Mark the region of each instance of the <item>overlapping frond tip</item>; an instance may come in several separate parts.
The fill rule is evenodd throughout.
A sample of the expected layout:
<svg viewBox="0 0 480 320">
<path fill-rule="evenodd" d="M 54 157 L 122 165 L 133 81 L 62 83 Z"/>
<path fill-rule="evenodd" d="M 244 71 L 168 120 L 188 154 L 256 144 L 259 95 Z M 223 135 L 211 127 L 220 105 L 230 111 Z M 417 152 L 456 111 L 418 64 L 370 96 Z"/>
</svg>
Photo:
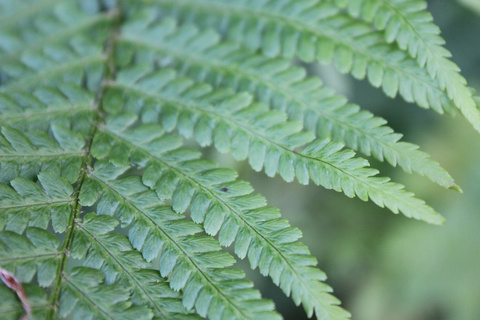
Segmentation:
<svg viewBox="0 0 480 320">
<path fill-rule="evenodd" d="M 461 112 L 480 131 L 479 99 L 474 97 L 446 49 L 424 1 L 388 0 L 144 0 L 3 0 L 0 9 L 0 267 L 12 272 L 23 284 L 34 319 L 282 319 L 271 300 L 263 298 L 242 270 L 233 267 L 237 259 L 247 258 L 252 268 L 267 276 L 309 316 L 327 320 L 348 319 L 351 315 L 340 306 L 310 250 L 300 241 L 301 231 L 292 225 L 231 168 L 222 168 L 201 154 L 200 148 L 212 146 L 270 177 L 279 174 L 285 181 L 319 185 L 429 223 L 443 224 L 444 218 L 410 191 L 379 173 L 354 151 L 426 177 L 443 187 L 460 190 L 448 172 L 417 146 L 404 141 L 383 120 L 349 102 L 296 62 L 334 63 L 338 70 L 382 88 L 390 98 L 400 94 L 405 100 L 439 112 Z M 6 287 L 0 285 L 0 312 L 5 319 L 19 319 L 23 306 Z M 224 249 L 232 245 L 232 255 Z"/>
</svg>

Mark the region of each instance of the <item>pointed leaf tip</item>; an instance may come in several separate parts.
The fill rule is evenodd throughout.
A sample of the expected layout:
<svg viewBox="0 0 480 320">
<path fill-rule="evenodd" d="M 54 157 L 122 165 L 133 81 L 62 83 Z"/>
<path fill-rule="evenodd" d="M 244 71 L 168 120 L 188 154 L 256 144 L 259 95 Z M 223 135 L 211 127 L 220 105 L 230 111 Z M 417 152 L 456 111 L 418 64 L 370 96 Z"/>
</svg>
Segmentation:
<svg viewBox="0 0 480 320">
<path fill-rule="evenodd" d="M 463 193 L 463 191 L 460 186 L 456 185 L 458 184 L 453 183 L 452 185 L 447 188 L 455 191 L 456 191 L 460 193 Z"/>
</svg>

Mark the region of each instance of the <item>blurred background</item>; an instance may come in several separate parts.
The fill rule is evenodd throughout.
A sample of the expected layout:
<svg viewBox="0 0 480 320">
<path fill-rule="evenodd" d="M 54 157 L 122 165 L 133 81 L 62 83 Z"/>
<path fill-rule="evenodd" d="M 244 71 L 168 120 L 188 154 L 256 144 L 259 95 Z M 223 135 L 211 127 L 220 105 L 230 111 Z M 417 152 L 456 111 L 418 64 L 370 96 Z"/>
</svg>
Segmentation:
<svg viewBox="0 0 480 320">
<path fill-rule="evenodd" d="M 329 277 L 327 282 L 342 301 L 342 305 L 353 314 L 354 320 L 467 320 L 480 319 L 480 136 L 462 116 L 439 115 L 430 110 L 424 110 L 401 99 L 389 99 L 379 90 L 373 88 L 367 83 L 339 74 L 331 67 L 314 66 L 312 72 L 316 72 L 328 84 L 357 104 L 388 120 L 389 125 L 396 131 L 404 134 L 404 140 L 417 144 L 449 171 L 463 190 L 464 194 L 442 189 L 423 177 L 407 174 L 397 168 L 369 159 L 382 173 L 405 185 L 447 218 L 445 227 L 436 227 L 392 213 L 356 199 L 349 199 L 341 194 L 312 185 L 302 187 L 297 182 L 288 184 L 279 178 L 269 179 L 262 173 L 254 173 L 245 163 L 235 164 L 231 159 L 218 157 L 221 164 L 238 167 L 240 178 L 251 181 L 256 190 L 267 197 L 269 204 L 280 208 L 284 217 L 303 231 L 304 236 L 302 240 L 319 260 L 319 266 Z M 429 9 L 439 27 L 455 62 L 459 65 L 470 86 L 480 91 L 480 0 L 429 0 Z M 278 309 L 286 319 L 307 319 L 303 309 L 299 308 L 267 279 L 255 271 L 249 271 L 248 262 L 242 261 L 238 265 L 243 268 L 265 296 L 274 299 Z"/>
</svg>

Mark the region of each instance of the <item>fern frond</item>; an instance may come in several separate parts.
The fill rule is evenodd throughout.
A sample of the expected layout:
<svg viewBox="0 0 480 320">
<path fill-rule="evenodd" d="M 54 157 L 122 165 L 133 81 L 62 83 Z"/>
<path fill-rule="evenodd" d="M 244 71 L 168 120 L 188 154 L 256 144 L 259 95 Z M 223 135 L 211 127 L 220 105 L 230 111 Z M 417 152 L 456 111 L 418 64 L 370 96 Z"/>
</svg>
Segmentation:
<svg viewBox="0 0 480 320">
<path fill-rule="evenodd" d="M 151 265 L 146 263 L 139 252 L 134 250 L 126 236 L 113 232 L 118 223 L 117 219 L 107 216 L 98 216 L 93 213 L 88 213 L 82 221 L 77 223 L 78 229 L 75 233 L 72 249 L 72 256 L 77 259 L 83 260 L 85 266 L 103 270 L 107 284 L 119 284 L 133 288 L 132 301 L 144 305 L 143 301 L 148 301 L 148 306 L 154 310 L 155 315 L 161 319 L 200 319 L 192 313 L 188 314 L 183 306 L 179 294 L 171 289 L 166 281 L 153 269 L 145 269 Z"/>
<path fill-rule="evenodd" d="M 4 93 L 0 93 L 0 125 L 12 127 L 22 132 L 35 130 L 48 131 L 50 125 L 55 124 L 70 128 L 75 132 L 83 134 L 85 136 L 90 132 L 94 109 L 94 98 L 91 93 L 79 87 L 72 84 L 62 84 L 57 87 L 42 87 L 36 88 L 33 92 L 21 91 L 13 92 L 9 94 Z"/>
<path fill-rule="evenodd" d="M 80 198 L 84 205 L 92 205 L 100 198 L 97 208 L 99 214 L 115 215 L 125 227 L 130 224 L 129 238 L 135 248 L 141 252 L 146 260 L 150 261 L 159 255 L 161 276 L 169 276 L 171 288 L 175 290 L 183 289 L 183 305 L 188 309 L 195 307 L 198 314 L 204 317 L 208 315 L 213 319 L 279 319 L 279 315 L 273 311 L 273 302 L 260 298 L 260 293 L 252 288 L 252 284 L 244 279 L 244 274 L 241 270 L 229 268 L 235 261 L 228 253 L 221 251 L 219 243 L 214 238 L 195 234 L 203 230 L 200 226 L 178 214 L 162 203 L 155 193 L 141 183 L 140 177 L 131 176 L 124 179 L 117 179 L 128 167 L 124 168 L 115 167 L 104 162 L 97 162 L 95 169 L 89 173 L 89 178 L 82 188 Z"/>
<path fill-rule="evenodd" d="M 407 172 L 415 171 L 448 188 L 456 188 L 452 177 L 425 153 L 417 150 L 419 146 L 399 141 L 402 135 L 394 133 L 392 129 L 383 125 L 387 122 L 366 111 L 360 111 L 358 106 L 347 104 L 346 98 L 334 95 L 332 91 L 324 87 L 319 79 L 314 77 L 305 78 L 306 71 L 302 68 L 292 67 L 288 60 L 270 58 L 252 53 L 231 42 L 220 42 L 219 36 L 211 31 L 201 32 L 191 25 L 176 27 L 175 21 L 167 18 L 157 22 L 145 23 L 153 20 L 154 11 L 142 12 L 123 28 L 117 51 L 121 64 L 149 59 L 175 68 L 179 72 L 216 86 L 229 87 L 237 91 L 246 90 L 253 91 L 258 100 L 286 112 L 290 118 L 304 122 L 306 128 L 324 137 L 332 137 L 353 149 L 357 149 L 368 156 L 372 153 L 379 161 L 385 159 L 394 166 L 398 163 Z M 149 51 L 153 51 L 158 55 L 151 55 Z"/>
<path fill-rule="evenodd" d="M 0 312 L 4 320 L 18 320 L 24 313 L 22 305 L 15 293 L 4 285 L 0 285 Z M 47 299 L 47 293 L 40 287 L 28 284 L 23 284 L 32 312 L 33 318 L 44 319 L 48 316 L 48 313 L 51 309 Z"/>
<path fill-rule="evenodd" d="M 344 145 L 427 177 L 445 187 L 456 187 L 450 175 L 416 146 L 401 141 L 385 121 L 353 105 L 313 77 L 306 77 L 306 68 L 294 66 L 295 60 L 329 62 L 361 79 L 366 77 L 392 97 L 398 93 L 408 100 L 440 112 L 460 109 L 479 130 L 478 101 L 468 90 L 434 26 L 421 1 L 391 0 L 327 0 L 2 0 L 0 4 L 0 266 L 13 272 L 24 284 L 34 319 L 279 319 L 272 301 L 263 298 L 241 270 L 231 267 L 236 261 L 227 246 L 241 259 L 248 257 L 251 268 L 270 278 L 297 305 L 302 304 L 308 316 L 324 319 L 347 319 L 350 315 L 340 307 L 309 249 L 299 241 L 301 234 L 245 182 L 237 179 L 237 172 L 202 158 L 199 148 L 186 147 L 181 135 L 248 162 L 254 170 L 304 184 L 313 183 L 387 207 L 392 211 L 440 225 L 444 218 L 401 186 L 383 177 Z M 0 318 L 16 319 L 23 314 L 14 293 L 0 284 Z"/>
<path fill-rule="evenodd" d="M 88 89 L 95 90 L 99 87 L 103 72 L 104 59 L 102 52 L 107 33 L 105 32 L 110 25 L 113 17 L 98 12 L 92 15 L 91 9 L 77 1 L 66 1 L 59 3 L 55 1 L 43 1 L 44 8 L 49 10 L 31 18 L 35 13 L 35 9 L 42 6 L 27 6 L 19 8 L 17 24 L 11 28 L 7 28 L 0 30 L 0 92 L 8 92 L 14 90 L 28 90 L 39 85 L 58 84 L 69 82 L 79 85 L 86 82 Z M 0 8 L 9 12 L 8 8 Z M 0 9 L 0 15 L 4 14 Z"/>
<path fill-rule="evenodd" d="M 120 285 L 108 285 L 104 284 L 104 276 L 101 271 L 85 267 L 76 267 L 67 275 L 63 275 L 64 283 L 61 294 L 61 306 L 58 313 L 65 318 L 75 311 L 75 318 L 92 319 L 94 315 L 107 319 L 144 320 L 150 320 L 154 314 L 145 306 L 133 306 L 129 300 L 130 296 L 130 290 Z"/>
<path fill-rule="evenodd" d="M 72 209 L 73 201 L 72 195 L 73 191 L 72 187 L 68 182 L 54 174 L 46 172 L 42 172 L 38 176 L 42 189 L 35 183 L 25 178 L 18 177 L 10 182 L 13 189 L 4 184 L 0 183 L 0 230 L 4 229 L 13 231 L 21 234 L 27 226 L 47 229 L 50 220 L 51 220 L 53 229 L 57 232 L 64 232 L 68 224 L 68 216 Z"/>
<path fill-rule="evenodd" d="M 187 78 L 176 78 L 174 72 L 166 69 L 151 72 L 146 65 L 119 71 L 117 82 L 108 86 L 114 91 L 108 91 L 106 104 L 118 109 L 123 107 L 122 100 L 127 110 L 140 113 L 141 117 L 150 121 L 163 120 L 164 127 L 171 129 L 178 126 L 179 132 L 186 137 L 193 136 L 203 146 L 213 144 L 221 153 L 230 150 L 235 158 L 241 160 L 248 157 L 251 167 L 259 172 L 264 166 L 267 176 L 274 176 L 277 172 L 287 181 L 292 181 L 295 176 L 301 184 L 307 184 L 310 178 L 317 185 L 343 192 L 350 197 L 356 196 L 365 201 L 369 198 L 381 207 L 385 206 L 395 213 L 401 212 L 407 216 L 437 224 L 443 224 L 443 218 L 421 200 L 414 198 L 412 193 L 403 190 L 403 186 L 390 182 L 388 178 L 374 177 L 379 171 L 365 167 L 369 162 L 360 158 L 353 158 L 354 152 L 346 150 L 342 151 L 342 144 L 319 140 L 309 143 L 313 138 L 310 132 L 301 131 L 301 123 L 286 120 L 286 115 L 279 110 L 271 111 L 265 105 L 251 102 L 251 97 L 246 94 L 233 94 L 227 90 L 213 91 L 207 84 L 196 84 Z M 125 113 L 111 121 L 117 122 L 120 128 L 126 127 L 137 119 L 134 113 Z M 129 99 L 136 102 L 129 105 Z M 303 147 L 302 152 L 297 149 Z"/>
<path fill-rule="evenodd" d="M 430 13 L 426 11 L 427 3 L 422 0 L 385 0 L 375 1 L 365 0 L 346 2 L 341 0 L 348 11 L 353 16 L 371 23 L 379 30 L 385 30 L 385 40 L 390 43 L 395 41 L 401 49 L 407 51 L 418 63 L 421 67 L 425 67 L 432 79 L 437 79 L 441 89 L 446 91 L 449 97 L 461 111 L 466 118 L 474 126 L 476 130 L 480 132 L 480 113 L 476 107 L 470 90 L 464 77 L 459 74 L 460 68 L 450 60 L 451 53 L 443 47 L 445 42 L 440 35 L 440 29 L 432 23 L 433 19 Z"/>
<path fill-rule="evenodd" d="M 101 79 L 103 65 L 105 61 L 103 57 L 99 54 L 82 57 L 80 53 L 70 61 L 58 64 L 64 59 L 58 61 L 47 56 L 48 62 L 45 63 L 44 71 L 31 68 L 20 70 L 2 70 L 9 79 L 0 89 L 0 92 L 8 92 L 14 90 L 28 90 L 38 85 L 53 85 L 65 82 L 71 82 L 80 85 L 83 81 L 88 82 L 92 88 L 97 87 Z"/>
<path fill-rule="evenodd" d="M 455 108 L 468 111 L 474 122 L 474 127 L 479 130 L 478 113 L 468 102 L 468 98 L 452 100 L 453 95 L 444 91 L 444 87 L 437 78 L 432 79 L 427 70 L 418 65 L 416 61 L 405 52 L 395 45 L 387 43 L 383 33 L 375 30 L 371 24 L 360 21 L 338 11 L 333 3 L 328 2 L 310 1 L 298 3 L 294 1 L 252 1 L 236 0 L 232 1 L 216 0 L 155 0 L 156 5 L 160 7 L 159 14 L 166 16 L 172 16 L 182 21 L 194 22 L 199 25 L 212 27 L 217 29 L 235 42 L 240 42 L 253 49 L 262 49 L 267 56 L 282 55 L 289 58 L 295 56 L 308 63 L 316 59 L 324 64 L 333 61 L 339 72 L 349 72 L 358 79 L 367 78 L 373 86 L 381 87 L 387 95 L 393 97 L 398 93 L 408 102 L 416 102 L 420 107 L 431 108 L 440 113 L 444 111 L 452 113 Z M 459 105 L 460 101 L 468 104 Z"/>
<path fill-rule="evenodd" d="M 19 21 L 23 22 L 23 21 L 31 19 L 31 17 L 36 15 L 42 12 L 47 10 L 51 10 L 53 6 L 57 3 L 62 2 L 58 0 L 18 1 L 14 0 L 5 0 L 0 3 L 0 30 L 8 30 L 13 28 L 17 28 Z"/>
<path fill-rule="evenodd" d="M 38 54 L 43 50 L 51 51 L 65 45 L 86 40 L 85 34 L 89 34 L 98 31 L 98 25 L 108 23 L 111 17 L 106 14 L 91 15 L 86 12 L 82 12 L 73 2 L 64 2 L 48 15 L 42 17 L 42 19 L 28 21 L 28 26 L 23 25 L 21 29 L 15 30 L 10 30 L 2 34 L 2 47 L 0 47 L 0 64 L 15 63 L 23 58 Z M 75 40 L 70 39 L 74 36 Z M 25 60 L 24 63 L 29 64 Z"/>
<path fill-rule="evenodd" d="M 277 209 L 266 207 L 266 200 L 261 196 L 252 194 L 253 189 L 248 183 L 235 180 L 237 174 L 232 170 L 217 168 L 216 164 L 205 160 L 199 160 L 199 153 L 193 150 L 181 147 L 181 140 L 172 135 L 162 135 L 164 128 L 155 124 L 145 124 L 133 127 L 127 125 L 135 122 L 135 117 L 121 125 L 119 118 L 128 119 L 119 115 L 116 121 L 107 119 L 107 125 L 99 128 L 102 132 L 95 141 L 93 151 L 98 156 L 109 154 L 109 160 L 117 164 L 129 161 L 145 167 L 143 183 L 152 188 L 162 200 L 172 198 L 172 207 L 178 212 L 183 212 L 190 204 L 190 215 L 195 222 L 203 224 L 206 232 L 212 235 L 219 234 L 220 245 L 229 246 L 235 241 L 235 252 L 242 260 L 247 254 L 253 270 L 258 266 L 262 274 L 271 276 L 275 284 L 279 285 L 287 295 L 292 295 L 296 304 L 302 303 L 310 317 L 315 309 L 317 316 L 324 315 L 333 319 L 347 319 L 349 314 L 335 305 L 339 302 L 328 294 L 330 288 L 321 282 L 325 279 L 325 274 L 314 268 L 316 260 L 302 243 L 296 241 L 302 236 L 299 230 L 290 226 L 286 220 L 280 219 L 280 214 Z M 112 150 L 130 150 L 131 154 L 124 152 L 115 152 Z M 115 129 L 109 128 L 111 122 L 115 123 Z M 169 149 L 163 148 L 168 140 Z M 156 135 L 148 134 L 153 131 Z"/>
<path fill-rule="evenodd" d="M 22 282 L 30 282 L 36 273 L 38 284 L 43 287 L 50 286 L 54 279 L 57 266 L 59 262 L 60 252 L 58 251 L 59 243 L 58 239 L 53 235 L 46 231 L 39 228 L 31 227 L 26 230 L 26 238 L 14 232 L 8 231 L 0 231 L 0 266 L 16 275 L 17 279 Z"/>
<path fill-rule="evenodd" d="M 70 181 L 76 181 L 82 164 L 82 160 L 84 152 L 83 148 L 85 141 L 81 134 L 70 130 L 60 125 L 52 125 L 52 132 L 53 138 L 43 131 L 33 131 L 23 133 L 13 128 L 5 127 L 1 128 L 0 142 L 1 174 L 0 178 L 2 182 L 7 182 L 19 176 L 29 178 L 33 178 L 41 171 L 51 171 L 63 176 Z"/>
</svg>

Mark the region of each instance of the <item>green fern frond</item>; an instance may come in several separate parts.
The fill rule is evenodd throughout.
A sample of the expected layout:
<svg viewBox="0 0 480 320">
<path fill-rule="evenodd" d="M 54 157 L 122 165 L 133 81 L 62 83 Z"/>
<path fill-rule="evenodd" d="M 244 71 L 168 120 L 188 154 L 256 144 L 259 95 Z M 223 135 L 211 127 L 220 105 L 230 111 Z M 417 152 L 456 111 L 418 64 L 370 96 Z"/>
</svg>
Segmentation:
<svg viewBox="0 0 480 320">
<path fill-rule="evenodd" d="M 0 3 L 0 22 L 1 20 L 0 28 L 3 30 L 9 30 L 14 29 L 19 27 L 18 25 L 19 21 L 27 20 L 34 16 L 38 14 L 41 15 L 45 11 L 52 10 L 52 7 L 57 3 L 61 1 L 57 0 L 51 0 L 29 1 L 23 1 L 7 0 Z"/>
<path fill-rule="evenodd" d="M 31 227 L 26 230 L 26 238 L 15 232 L 9 231 L 0 231 L 0 265 L 4 268 L 19 275 L 19 280 L 26 283 L 31 282 L 32 278 L 36 275 L 38 284 L 43 287 L 47 287 L 51 285 L 55 278 L 55 273 L 59 262 L 60 252 L 58 251 L 59 243 L 58 239 L 53 235 L 41 228 Z"/>
<path fill-rule="evenodd" d="M 459 78 L 461 86 L 446 92 L 444 83 L 439 81 L 438 77 L 432 79 L 427 70 L 418 64 L 408 53 L 397 46 L 387 42 L 383 33 L 376 31 L 375 27 L 351 17 L 338 11 L 334 3 L 315 1 L 280 1 L 268 0 L 264 1 L 182 0 L 156 0 L 155 3 L 161 7 L 159 14 L 163 16 L 172 16 L 184 21 L 194 22 L 199 25 L 213 27 L 235 42 L 244 43 L 248 48 L 261 49 L 268 56 L 282 55 L 289 58 L 296 56 L 307 63 L 316 60 L 323 63 L 333 62 L 340 72 L 349 72 L 358 79 L 367 78 L 373 86 L 382 88 L 387 95 L 393 97 L 398 93 L 408 102 L 415 102 L 421 107 L 433 109 L 438 112 L 453 112 L 455 107 L 461 110 L 469 119 L 477 130 L 480 128 L 480 112 L 471 106 L 471 94 Z M 456 72 L 456 67 L 447 67 Z"/>
<path fill-rule="evenodd" d="M 322 84 L 318 77 L 306 77 L 306 67 L 294 66 L 296 57 L 303 61 L 333 62 L 339 70 L 369 81 L 392 97 L 399 93 L 407 100 L 440 112 L 460 109 L 478 131 L 478 99 L 471 94 L 447 50 L 422 1 L 218 0 L 2 0 L 0 10 L 0 267 L 10 271 L 22 282 L 35 319 L 281 319 L 270 300 L 263 298 L 241 270 L 232 267 L 236 261 L 227 247 L 240 259 L 248 258 L 251 268 L 270 278 L 297 305 L 302 304 L 308 316 L 322 320 L 347 319 L 351 315 L 340 307 L 309 249 L 299 241 L 302 234 L 246 182 L 238 179 L 237 172 L 202 157 L 200 147 L 213 146 L 219 151 L 247 161 L 254 170 L 304 184 L 310 182 L 387 207 L 392 211 L 440 225 L 444 219 L 424 202 L 388 178 L 376 177 L 379 172 L 344 146 L 420 174 L 445 187 L 456 187 L 451 176 L 417 146 L 400 141 L 401 136 L 385 125 L 386 121 L 360 109 Z M 15 293 L 0 284 L 0 314 L 7 319 L 17 319 L 24 313 Z"/>
<path fill-rule="evenodd" d="M 21 303 L 15 293 L 6 287 L 4 286 L 0 286 L 0 312 L 5 320 L 18 320 L 24 314 Z M 45 319 L 50 311 L 50 305 L 49 305 L 46 292 L 40 287 L 28 284 L 24 284 L 24 286 L 32 311 L 36 318 Z"/>
<path fill-rule="evenodd" d="M 64 318 L 75 312 L 75 318 L 85 318 L 100 317 L 106 319 L 147 320 L 152 318 L 151 311 L 144 306 L 133 306 L 129 300 L 130 294 L 128 289 L 119 285 L 110 285 L 104 284 L 104 276 L 101 271 L 95 269 L 84 267 L 77 267 L 72 269 L 69 275 L 63 275 L 64 283 L 60 299 L 62 303 L 58 313 Z"/>
<path fill-rule="evenodd" d="M 36 88 L 33 92 L 23 91 L 18 91 L 8 94 L 4 93 L 0 93 L 0 125 L 12 127 L 22 132 L 35 130 L 48 131 L 50 125 L 55 124 L 70 128 L 75 132 L 83 134 L 85 137 L 90 131 L 93 117 L 94 99 L 93 95 L 80 87 L 70 84 L 62 84 L 57 87 L 44 87 Z"/>
<path fill-rule="evenodd" d="M 80 199 L 84 205 L 90 205 L 96 202 L 99 193 L 92 194 L 92 190 L 102 193 L 97 208 L 99 214 L 113 215 L 119 219 L 124 227 L 130 225 L 129 238 L 135 248 L 141 252 L 146 260 L 150 261 L 159 255 L 159 264 L 160 274 L 164 277 L 169 276 L 170 286 L 175 290 L 183 289 L 183 305 L 188 309 L 195 307 L 198 314 L 203 317 L 208 316 L 215 319 L 229 318 L 234 319 L 279 319 L 279 315 L 273 311 L 273 302 L 260 298 L 259 292 L 251 288 L 252 284 L 244 278 L 243 272 L 237 269 L 229 268 L 235 261 L 229 254 L 220 250 L 220 245 L 215 239 L 208 236 L 196 235 L 202 228 L 182 215 L 176 214 L 169 207 L 164 206 L 156 194 L 141 183 L 140 177 L 133 176 L 123 179 L 116 178 L 128 168 L 118 168 L 103 162 L 97 162 L 96 169 L 89 173 L 89 179 L 81 190 Z"/>
<path fill-rule="evenodd" d="M 464 77 L 459 74 L 460 69 L 456 64 L 449 60 L 451 53 L 443 47 L 445 42 L 440 36 L 440 29 L 432 23 L 433 19 L 430 13 L 426 11 L 427 3 L 421 0 L 412 1 L 408 0 L 384 0 L 378 1 L 364 0 L 351 2 L 341 1 L 351 15 L 357 18 L 361 17 L 365 21 L 370 22 L 379 30 L 385 30 L 385 40 L 390 43 L 395 41 L 401 49 L 407 51 L 418 63 L 421 67 L 425 67 L 432 79 L 437 79 L 441 89 L 446 91 L 449 97 L 478 131 L 480 131 L 480 112 L 476 108 L 470 89 L 466 87 L 467 82 Z"/>
<path fill-rule="evenodd" d="M 254 92 L 258 100 L 277 109 L 284 110 L 290 117 L 305 123 L 306 128 L 321 136 L 332 137 L 354 149 L 358 149 L 366 155 L 372 154 L 379 160 L 385 159 L 394 166 L 398 163 L 407 172 L 415 171 L 448 188 L 456 188 L 452 177 L 425 153 L 417 150 L 418 146 L 400 141 L 401 135 L 394 133 L 392 129 L 384 125 L 387 121 L 375 117 L 367 111 L 360 111 L 358 106 L 347 104 L 346 98 L 334 95 L 332 91 L 324 87 L 318 78 L 305 78 L 305 69 L 291 66 L 288 60 L 268 58 L 243 49 L 231 42 L 220 42 L 219 36 L 209 31 L 201 33 L 189 25 L 178 28 L 174 20 L 164 19 L 157 23 L 152 23 L 155 14 L 152 10 L 139 13 L 132 22 L 123 28 L 117 52 L 121 64 L 149 59 L 153 62 L 161 61 L 162 66 L 168 64 L 180 72 L 217 86 L 219 85 L 237 90 L 249 90 Z M 158 55 L 152 55 L 150 51 L 154 51 Z"/>
<path fill-rule="evenodd" d="M 119 101 L 125 101 L 125 110 L 141 113 L 140 117 L 148 119 L 164 119 L 164 126 L 171 128 L 178 126 L 179 132 L 187 138 L 193 136 L 203 147 L 213 143 L 219 151 L 231 151 L 233 156 L 240 160 L 248 157 L 251 167 L 258 172 L 263 168 L 269 177 L 279 173 L 285 181 L 292 181 L 295 176 L 300 183 L 307 184 L 310 178 L 317 185 L 343 192 L 350 197 L 356 196 L 365 201 L 369 198 L 381 207 L 385 206 L 395 213 L 401 212 L 407 216 L 437 224 L 443 224 L 443 218 L 422 201 L 414 198 L 412 193 L 404 191 L 401 185 L 389 182 L 389 179 L 374 177 L 378 171 L 366 167 L 369 162 L 359 158 L 353 158 L 354 153 L 347 150 L 340 151 L 344 145 L 323 140 L 311 141 L 313 137 L 309 132 L 301 131 L 301 123 L 286 121 L 287 116 L 279 110 L 271 111 L 264 105 L 251 102 L 251 96 L 244 94 L 233 94 L 227 90 L 213 91 L 208 85 L 195 83 L 189 79 L 175 77 L 175 73 L 168 70 L 150 72 L 149 67 L 140 65 L 119 72 L 117 83 L 109 85 L 115 91 L 109 91 L 107 105 L 123 108 Z M 135 113 L 125 114 L 112 120 L 120 129 L 137 120 Z M 128 97 L 137 102 L 133 105 L 128 105 Z M 125 147 L 119 153 L 124 153 Z M 130 106 L 135 110 L 128 110 Z"/>
<path fill-rule="evenodd" d="M 32 6 L 26 3 L 18 5 L 11 1 L 6 1 L 3 9 L 0 13 L 8 17 L 1 20 L 10 26 L 2 28 L 0 44 L 0 92 L 6 92 L 31 89 L 41 85 L 51 84 L 56 85 L 66 82 L 81 85 L 85 82 L 90 90 L 95 91 L 99 86 L 103 74 L 104 58 L 102 53 L 104 40 L 106 40 L 113 16 L 100 13 L 98 5 L 91 1 L 80 2 L 74 1 L 39 1 Z M 36 15 L 37 10 L 43 10 L 42 14 Z"/>
<path fill-rule="evenodd" d="M 106 284 L 121 283 L 126 287 L 133 286 L 132 300 L 140 302 L 147 301 L 149 306 L 154 310 L 156 316 L 162 319 L 199 319 L 194 314 L 188 313 L 182 305 L 180 295 L 172 290 L 164 279 L 153 269 L 147 269 L 147 267 L 154 267 L 144 261 L 139 252 L 134 250 L 126 236 L 113 232 L 118 223 L 117 219 L 107 216 L 98 216 L 89 212 L 81 223 L 77 223 L 78 229 L 75 234 L 72 246 L 72 256 L 76 259 L 83 260 L 85 266 L 101 269 L 106 276 Z"/>
<path fill-rule="evenodd" d="M 2 171 L 0 177 L 2 182 L 7 182 L 18 176 L 29 178 L 33 178 L 41 171 L 51 171 L 63 176 L 70 181 L 75 181 L 81 168 L 84 152 L 83 148 L 85 143 L 84 138 L 80 133 L 73 132 L 66 128 L 58 125 L 52 125 L 52 132 L 53 138 L 43 131 L 33 131 L 23 133 L 13 128 L 7 127 L 2 127 L 0 138 L 0 155 L 2 162 L 0 167 Z"/>
<path fill-rule="evenodd" d="M 69 183 L 56 175 L 48 172 L 43 172 L 38 175 L 38 180 L 41 182 L 42 188 L 33 182 L 23 177 L 18 177 L 10 181 L 11 188 L 4 184 L 0 183 L 0 230 L 4 229 L 13 231 L 21 234 L 28 227 L 26 226 L 47 229 L 50 220 L 53 228 L 56 232 L 61 233 L 65 231 L 68 225 L 68 216 L 74 201 L 71 196 L 73 189 Z"/>
<path fill-rule="evenodd" d="M 301 301 L 310 317 L 315 309 L 316 314 L 324 314 L 331 318 L 348 318 L 343 310 L 333 305 L 339 303 L 327 293 L 330 289 L 320 282 L 325 279 L 324 273 L 311 267 L 316 266 L 316 259 L 310 256 L 308 249 L 302 244 L 296 241 L 300 236 L 300 231 L 289 226 L 288 222 L 280 218 L 280 213 L 274 208 L 266 207 L 266 200 L 258 195 L 251 194 L 253 190 L 248 183 L 235 180 L 237 174 L 232 170 L 220 169 L 212 162 L 198 159 L 200 154 L 194 150 L 183 148 L 169 150 L 163 147 L 168 142 L 169 147 L 181 146 L 181 140 L 173 135 L 162 135 L 163 128 L 155 124 L 144 124 L 133 128 L 120 125 L 120 120 L 111 120 L 107 119 L 107 126 L 99 128 L 102 132 L 94 142 L 93 153 L 99 157 L 103 154 L 109 154 L 109 160 L 115 164 L 123 163 L 131 156 L 131 161 L 145 167 L 143 182 L 154 190 L 160 199 L 172 199 L 172 208 L 181 213 L 190 205 L 190 215 L 195 222 L 203 224 L 206 232 L 212 235 L 218 234 L 220 245 L 229 246 L 235 241 L 235 252 L 242 260 L 247 254 L 251 265 L 254 269 L 258 266 L 262 274 L 271 276 L 275 284 L 279 285 L 287 295 L 292 294 L 294 300 L 298 305 Z M 131 154 L 123 152 L 116 152 L 113 150 L 130 150 Z M 136 121 L 134 117 L 124 123 L 130 124 Z M 108 125 L 115 122 L 115 130 Z M 125 121 L 127 117 L 117 116 Z M 147 132 L 156 132 L 153 136 Z"/>
</svg>

